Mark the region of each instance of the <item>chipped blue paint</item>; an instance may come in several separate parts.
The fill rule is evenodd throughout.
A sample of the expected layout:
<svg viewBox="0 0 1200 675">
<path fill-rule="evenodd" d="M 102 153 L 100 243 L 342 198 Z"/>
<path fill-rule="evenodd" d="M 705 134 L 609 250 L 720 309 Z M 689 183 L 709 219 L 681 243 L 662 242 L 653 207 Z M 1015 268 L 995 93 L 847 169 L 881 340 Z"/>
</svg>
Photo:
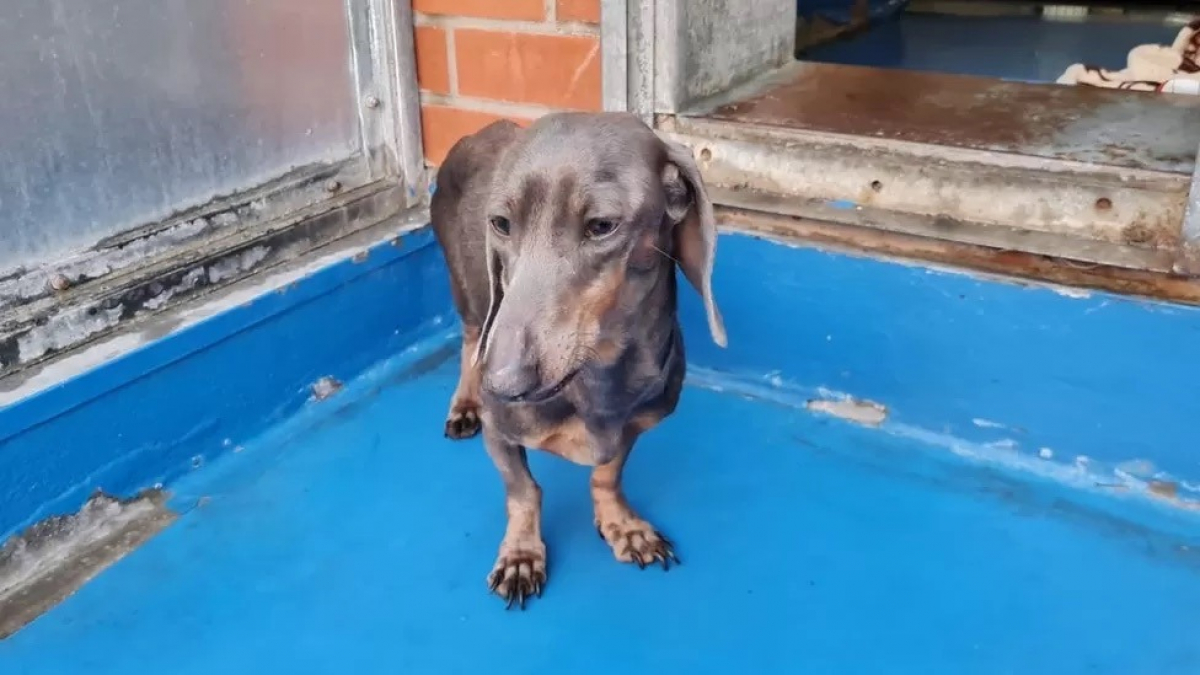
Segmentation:
<svg viewBox="0 0 1200 675">
<path fill-rule="evenodd" d="M 314 274 L 286 293 L 264 296 L 0 413 L 0 515 L 7 526 L 75 507 L 93 486 L 121 492 L 165 480 L 183 517 L 173 526 L 0 647 L 4 674 L 124 673 L 150 665 L 173 673 L 258 672 L 725 673 L 729 672 L 1200 673 L 1195 607 L 1200 606 L 1200 514 L 1146 495 L 1144 479 L 1176 480 L 1183 500 L 1200 475 L 1191 428 L 1200 411 L 1190 392 L 1200 370 L 1198 311 L 1098 294 L 1080 295 L 763 242 L 744 235 L 722 236 L 715 284 L 731 342 L 725 351 L 709 343 L 699 302 L 685 289 L 681 309 L 693 368 L 679 413 L 642 440 L 626 478 L 631 501 L 676 541 L 686 564 L 668 573 L 619 566 L 593 532 L 584 470 L 536 452 L 531 462 L 545 492 L 545 534 L 551 557 L 549 591 L 523 614 L 507 612 L 482 586 L 504 524 L 499 482 L 477 439 L 457 444 L 441 438 L 442 415 L 455 382 L 458 348 L 440 256 L 425 231 L 407 236 L 404 248 L 378 247 L 362 264 L 341 264 Z M 878 402 L 889 414 L 877 429 L 804 410 L 809 400 L 846 397 Z M 308 401 L 308 384 L 328 374 L 349 384 L 326 402 Z"/>
<path fill-rule="evenodd" d="M 729 328 L 730 349 L 722 350 L 695 338 L 689 344 L 689 358 L 712 369 L 740 377 L 773 372 L 796 387 L 824 388 L 887 404 L 894 420 L 977 443 L 1011 440 L 1020 451 L 1036 455 L 1044 447 L 1069 464 L 1081 455 L 1112 464 L 1140 458 L 1193 485 L 1200 484 L 1200 452 L 1194 420 L 1200 419 L 1200 398 L 1191 394 L 1200 378 L 1200 352 L 1200 310 L 1097 293 L 1087 295 L 983 280 L 967 275 L 763 243 L 746 237 L 724 237 L 715 281 Z M 698 320 L 698 305 L 690 295 L 683 298 L 683 311 L 689 324 Z M 980 427 L 974 419 L 989 420 L 1005 428 Z"/>
</svg>

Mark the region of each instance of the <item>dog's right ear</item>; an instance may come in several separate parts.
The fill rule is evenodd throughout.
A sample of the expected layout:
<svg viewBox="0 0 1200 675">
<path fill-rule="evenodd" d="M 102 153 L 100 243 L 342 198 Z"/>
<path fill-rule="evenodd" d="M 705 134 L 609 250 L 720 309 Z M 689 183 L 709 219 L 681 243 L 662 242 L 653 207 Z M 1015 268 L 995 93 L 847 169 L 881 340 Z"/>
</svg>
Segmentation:
<svg viewBox="0 0 1200 675">
<path fill-rule="evenodd" d="M 448 153 L 439 171 L 439 183 L 444 171 L 450 179 L 465 182 L 465 176 L 492 175 L 501 170 L 506 152 L 516 143 L 525 130 L 522 126 L 506 119 L 493 122 L 472 134 L 459 139 Z M 484 228 L 485 256 L 489 288 L 489 305 L 482 327 L 478 345 L 473 356 L 473 361 L 477 363 L 481 361 L 486 352 L 490 337 L 491 329 L 503 295 L 503 266 L 497 252 L 492 246 L 487 221 L 468 223 L 463 226 Z M 468 214 L 486 213 L 489 194 L 487 190 L 477 190 L 465 195 L 466 187 L 460 187 L 456 192 L 460 199 L 468 199 L 476 208 L 462 209 Z"/>
<path fill-rule="evenodd" d="M 486 267 L 489 283 L 489 303 L 474 357 L 474 363 L 479 364 L 487 350 L 491 335 L 494 322 L 504 293 L 503 286 L 503 266 L 500 258 L 489 242 L 485 246 Z"/>
</svg>

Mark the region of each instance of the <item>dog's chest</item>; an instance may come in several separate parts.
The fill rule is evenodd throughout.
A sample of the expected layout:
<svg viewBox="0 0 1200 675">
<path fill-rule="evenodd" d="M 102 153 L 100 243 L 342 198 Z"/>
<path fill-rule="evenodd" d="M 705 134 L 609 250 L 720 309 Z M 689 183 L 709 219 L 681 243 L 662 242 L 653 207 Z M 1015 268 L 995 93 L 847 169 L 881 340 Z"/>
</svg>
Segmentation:
<svg viewBox="0 0 1200 675">
<path fill-rule="evenodd" d="M 514 442 L 531 449 L 543 450 L 578 464 L 590 466 L 595 464 L 597 454 L 603 454 L 604 447 L 614 441 L 612 435 L 604 432 L 612 425 L 609 421 L 583 417 L 579 406 L 566 396 L 557 400 L 536 405 L 505 406 L 489 411 L 483 423 L 493 425 L 496 430 Z"/>
<path fill-rule="evenodd" d="M 596 464 L 596 453 L 593 448 L 603 441 L 590 432 L 583 420 L 578 417 L 572 417 L 567 420 L 538 434 L 531 436 L 528 440 L 527 446 L 543 450 L 578 464 L 588 466 Z"/>
</svg>

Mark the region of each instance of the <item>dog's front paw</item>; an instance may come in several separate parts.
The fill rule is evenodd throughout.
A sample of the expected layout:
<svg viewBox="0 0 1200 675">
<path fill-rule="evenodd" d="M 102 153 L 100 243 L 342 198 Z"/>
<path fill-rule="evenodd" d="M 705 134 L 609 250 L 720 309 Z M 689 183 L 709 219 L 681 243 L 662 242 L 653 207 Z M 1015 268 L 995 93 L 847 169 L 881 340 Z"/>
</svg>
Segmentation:
<svg viewBox="0 0 1200 675">
<path fill-rule="evenodd" d="M 646 521 L 630 516 L 623 516 L 597 522 L 598 533 L 611 547 L 616 558 L 621 562 L 634 563 L 643 569 L 648 565 L 657 563 L 665 570 L 669 570 L 672 564 L 681 564 L 670 541 Z"/>
<path fill-rule="evenodd" d="M 544 586 L 548 581 L 545 544 L 538 541 L 511 545 L 506 542 L 501 545 L 500 552 L 493 569 L 487 578 L 488 588 L 506 602 L 506 610 L 515 604 L 523 610 L 528 599 L 534 596 L 541 597 Z"/>
<path fill-rule="evenodd" d="M 445 437 L 455 440 L 461 440 L 470 438 L 478 434 L 482 426 L 480 417 L 479 404 L 475 402 L 463 402 L 455 401 L 452 406 L 445 422 L 444 433 Z"/>
</svg>

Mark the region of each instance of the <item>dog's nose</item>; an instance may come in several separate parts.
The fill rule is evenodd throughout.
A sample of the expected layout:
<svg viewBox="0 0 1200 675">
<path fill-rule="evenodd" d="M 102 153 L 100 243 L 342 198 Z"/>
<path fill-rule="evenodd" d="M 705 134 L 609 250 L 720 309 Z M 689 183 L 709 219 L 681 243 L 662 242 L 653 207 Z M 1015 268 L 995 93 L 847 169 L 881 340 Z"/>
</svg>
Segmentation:
<svg viewBox="0 0 1200 675">
<path fill-rule="evenodd" d="M 483 377 L 482 386 L 489 394 L 498 398 L 511 401 L 518 401 L 535 392 L 539 386 L 539 381 L 537 370 L 523 363 L 518 362 L 487 369 Z"/>
</svg>

